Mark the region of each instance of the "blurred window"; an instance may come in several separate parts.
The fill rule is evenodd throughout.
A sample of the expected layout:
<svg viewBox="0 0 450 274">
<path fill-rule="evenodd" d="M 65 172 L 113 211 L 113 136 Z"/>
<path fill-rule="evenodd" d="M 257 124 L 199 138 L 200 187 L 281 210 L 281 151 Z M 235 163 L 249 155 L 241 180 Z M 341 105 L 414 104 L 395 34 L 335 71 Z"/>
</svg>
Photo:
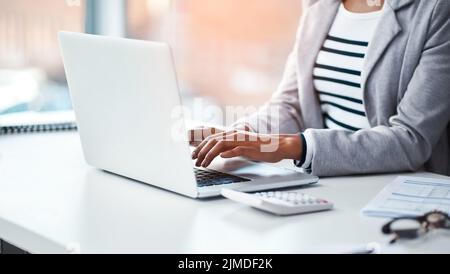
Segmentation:
<svg viewBox="0 0 450 274">
<path fill-rule="evenodd" d="M 85 6 L 84 1 L 78 0 L 41 0 L 37 1 L 27 0 L 0 0 L 0 114 L 10 113 L 30 110 L 39 111 L 65 110 L 71 108 L 66 81 L 57 39 L 57 32 L 61 30 L 84 32 Z"/>
<path fill-rule="evenodd" d="M 287 57 L 292 49 L 301 11 L 301 1 L 296 0 L 98 0 L 0 0 L 0 114 L 30 110 L 39 111 L 64 110 L 72 108 L 57 40 L 57 32 L 61 30 L 84 32 L 86 19 L 91 25 L 95 18 L 107 18 L 101 22 L 108 26 L 117 25 L 121 20 L 115 16 L 105 16 L 112 11 L 105 6 L 91 10 L 93 4 L 109 5 L 123 1 L 127 16 L 126 32 L 128 37 L 137 39 L 163 41 L 168 42 L 173 47 L 181 86 L 185 98 L 209 98 L 209 102 L 220 107 L 231 105 L 260 105 L 268 99 L 279 84 Z M 105 33 L 101 28 L 97 33 Z M 98 17 L 103 12 L 104 17 Z"/>
<path fill-rule="evenodd" d="M 297 0 L 133 0 L 127 1 L 128 23 L 128 36 L 132 38 L 169 42 L 174 49 L 178 73 L 183 91 L 186 95 L 211 98 L 218 106 L 237 105 L 259 105 L 266 101 L 275 90 L 281 79 L 285 63 L 293 45 L 301 11 L 301 1 Z"/>
</svg>

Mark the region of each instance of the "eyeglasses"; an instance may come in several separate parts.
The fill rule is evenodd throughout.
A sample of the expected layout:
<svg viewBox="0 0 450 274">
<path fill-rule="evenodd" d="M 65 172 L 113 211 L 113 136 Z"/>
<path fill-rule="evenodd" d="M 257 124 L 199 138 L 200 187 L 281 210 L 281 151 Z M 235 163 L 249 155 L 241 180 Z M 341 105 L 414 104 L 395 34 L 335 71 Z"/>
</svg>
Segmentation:
<svg viewBox="0 0 450 274">
<path fill-rule="evenodd" d="M 449 215 L 443 212 L 437 211 L 432 211 L 420 217 L 402 217 L 394 219 L 386 224 L 382 228 L 382 232 L 385 234 L 392 235 L 393 233 L 394 237 L 390 243 L 392 244 L 401 239 L 416 239 L 426 234 L 431 230 L 438 229 L 450 229 L 450 219 Z"/>
</svg>

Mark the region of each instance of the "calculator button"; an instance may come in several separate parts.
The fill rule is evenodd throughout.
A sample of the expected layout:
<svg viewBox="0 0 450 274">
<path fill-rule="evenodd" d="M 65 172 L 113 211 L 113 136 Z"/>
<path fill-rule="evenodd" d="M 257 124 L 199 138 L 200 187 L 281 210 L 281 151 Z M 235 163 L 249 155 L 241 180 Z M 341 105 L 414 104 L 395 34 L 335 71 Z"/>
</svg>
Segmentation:
<svg viewBox="0 0 450 274">
<path fill-rule="evenodd" d="M 288 200 L 292 201 L 296 200 L 297 194 L 292 192 L 288 194 Z"/>
<path fill-rule="evenodd" d="M 332 203 L 326 200 L 295 192 L 274 191 L 270 192 L 260 192 L 252 194 L 248 194 L 237 191 L 226 189 L 222 190 L 222 195 L 232 200 L 243 203 L 256 208 L 279 215 L 289 215 L 305 213 L 332 209 L 333 205 Z M 252 196 L 255 198 L 246 200 L 246 196 Z M 260 201 L 260 203 L 256 203 L 255 200 Z"/>
</svg>

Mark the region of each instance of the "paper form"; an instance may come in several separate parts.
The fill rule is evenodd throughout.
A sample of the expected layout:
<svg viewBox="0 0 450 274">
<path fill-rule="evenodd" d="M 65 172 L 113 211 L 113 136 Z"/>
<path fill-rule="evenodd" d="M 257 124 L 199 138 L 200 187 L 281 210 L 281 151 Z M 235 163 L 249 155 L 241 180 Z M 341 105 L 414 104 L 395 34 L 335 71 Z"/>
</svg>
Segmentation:
<svg viewBox="0 0 450 274">
<path fill-rule="evenodd" d="M 450 180 L 434 179 L 402 176 L 397 178 L 387 186 L 361 211 L 368 216 L 393 218 L 403 216 L 415 216 L 422 215 L 433 210 L 439 210 L 450 214 Z"/>
</svg>

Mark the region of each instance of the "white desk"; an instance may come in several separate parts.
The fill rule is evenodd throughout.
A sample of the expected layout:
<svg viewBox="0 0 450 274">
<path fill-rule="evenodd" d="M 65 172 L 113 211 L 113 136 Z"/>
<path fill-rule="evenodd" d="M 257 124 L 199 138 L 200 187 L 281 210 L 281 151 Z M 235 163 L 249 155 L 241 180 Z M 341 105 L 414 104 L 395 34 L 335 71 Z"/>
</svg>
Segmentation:
<svg viewBox="0 0 450 274">
<path fill-rule="evenodd" d="M 0 136 L 0 238 L 32 253 L 68 253 L 72 252 L 93 253 L 290 253 L 319 252 L 346 251 L 340 248 L 376 241 L 384 244 L 389 239 L 380 233 L 380 228 L 385 220 L 365 217 L 360 214 L 360 209 L 397 175 L 333 178 L 321 179 L 319 186 L 301 190 L 312 195 L 329 199 L 337 204 L 335 210 L 322 213 L 289 217 L 277 217 L 222 199 L 216 199 L 203 201 L 193 200 L 156 188 L 91 168 L 84 162 L 77 133 L 50 134 L 11 136 Z M 428 244 L 429 249 L 402 246 L 404 252 L 436 251 Z M 415 174 L 422 176 L 440 177 L 429 173 Z M 439 252 L 450 252 L 450 245 L 448 249 Z"/>
</svg>

